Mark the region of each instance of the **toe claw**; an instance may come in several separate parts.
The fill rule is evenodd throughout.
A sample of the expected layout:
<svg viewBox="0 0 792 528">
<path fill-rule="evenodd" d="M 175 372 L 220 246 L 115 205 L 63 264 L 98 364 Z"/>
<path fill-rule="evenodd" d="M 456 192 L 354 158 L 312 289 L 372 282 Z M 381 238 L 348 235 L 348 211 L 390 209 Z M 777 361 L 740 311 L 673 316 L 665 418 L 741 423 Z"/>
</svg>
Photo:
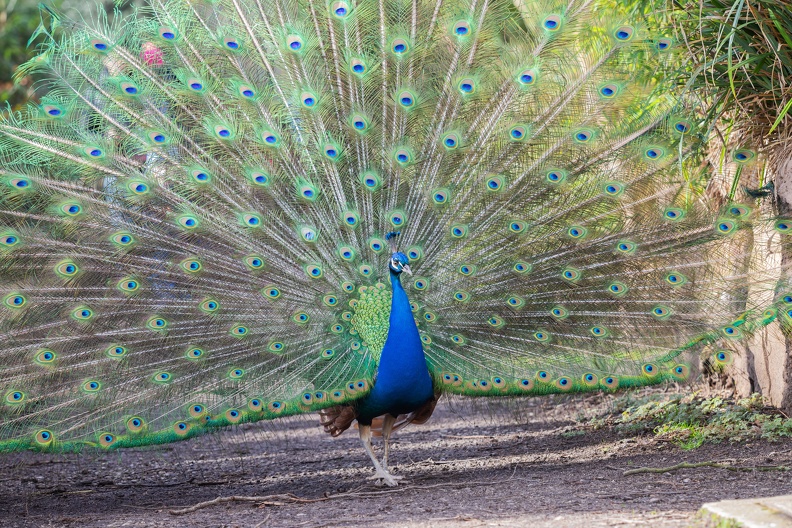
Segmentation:
<svg viewBox="0 0 792 528">
<path fill-rule="evenodd" d="M 386 471 L 378 471 L 373 475 L 366 478 L 369 480 L 376 480 L 375 485 L 379 486 L 386 485 L 390 487 L 398 486 L 398 481 L 403 479 L 404 477 L 400 476 L 396 476 L 392 475 Z"/>
</svg>

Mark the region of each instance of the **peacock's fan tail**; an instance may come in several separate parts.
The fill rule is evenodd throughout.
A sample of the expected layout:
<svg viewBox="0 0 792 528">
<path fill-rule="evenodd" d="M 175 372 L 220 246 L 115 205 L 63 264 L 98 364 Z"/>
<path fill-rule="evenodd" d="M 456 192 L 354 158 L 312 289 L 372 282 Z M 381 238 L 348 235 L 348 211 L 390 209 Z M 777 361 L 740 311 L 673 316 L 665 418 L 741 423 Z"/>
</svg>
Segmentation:
<svg viewBox="0 0 792 528">
<path fill-rule="evenodd" d="M 0 272 L 2 280 L 0 451 L 31 449 L 72 451 L 152 444 L 185 438 L 226 425 L 306 412 L 358 399 L 369 390 L 388 328 L 387 232 L 402 231 L 398 241 L 416 275 L 405 281 L 438 390 L 469 395 L 529 394 L 629 387 L 688 377 L 702 351 L 728 363 L 730 342 L 773 320 L 785 300 L 775 292 L 778 274 L 752 265 L 751 238 L 757 230 L 787 232 L 792 224 L 760 215 L 756 201 L 716 206 L 702 194 L 703 183 L 689 168 L 705 130 L 677 102 L 663 73 L 673 61 L 673 41 L 619 13 L 587 1 L 521 1 L 519 12 L 504 0 L 351 2 L 152 0 L 149 6 L 122 20 L 87 23 L 52 17 L 36 34 L 49 37 L 38 56 L 20 69 L 45 76 L 48 91 L 40 103 L 0 121 Z M 729 162 L 743 170 L 756 163 L 755 151 L 739 148 Z"/>
</svg>

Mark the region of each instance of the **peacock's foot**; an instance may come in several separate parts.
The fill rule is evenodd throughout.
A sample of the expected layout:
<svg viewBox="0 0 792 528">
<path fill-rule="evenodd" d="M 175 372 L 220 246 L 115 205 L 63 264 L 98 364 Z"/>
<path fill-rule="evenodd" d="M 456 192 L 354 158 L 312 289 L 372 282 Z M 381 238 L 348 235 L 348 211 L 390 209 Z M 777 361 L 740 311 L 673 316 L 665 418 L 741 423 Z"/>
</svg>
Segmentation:
<svg viewBox="0 0 792 528">
<path fill-rule="evenodd" d="M 386 485 L 390 487 L 394 487 L 398 485 L 398 481 L 405 478 L 402 476 L 396 476 L 391 474 L 385 470 L 377 470 L 374 476 L 367 477 L 367 480 L 376 480 L 375 485 L 381 486 Z"/>
</svg>

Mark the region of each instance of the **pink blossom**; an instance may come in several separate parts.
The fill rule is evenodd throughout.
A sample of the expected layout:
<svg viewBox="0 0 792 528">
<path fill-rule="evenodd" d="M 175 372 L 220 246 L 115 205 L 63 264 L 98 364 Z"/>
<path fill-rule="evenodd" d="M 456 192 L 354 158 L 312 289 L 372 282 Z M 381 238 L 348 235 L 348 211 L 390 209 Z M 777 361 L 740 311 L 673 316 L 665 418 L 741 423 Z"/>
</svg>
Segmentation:
<svg viewBox="0 0 792 528">
<path fill-rule="evenodd" d="M 142 46 L 142 50 L 139 57 L 149 66 L 160 66 L 164 65 L 163 54 L 162 50 L 154 44 L 150 42 L 145 42 Z"/>
</svg>

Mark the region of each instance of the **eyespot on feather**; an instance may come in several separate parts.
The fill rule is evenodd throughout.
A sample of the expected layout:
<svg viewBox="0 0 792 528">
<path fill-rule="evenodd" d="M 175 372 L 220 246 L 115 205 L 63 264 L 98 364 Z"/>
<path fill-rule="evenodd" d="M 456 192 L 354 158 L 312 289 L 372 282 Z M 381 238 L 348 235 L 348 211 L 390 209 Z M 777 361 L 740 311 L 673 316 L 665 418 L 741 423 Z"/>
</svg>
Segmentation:
<svg viewBox="0 0 792 528">
<path fill-rule="evenodd" d="M 612 181 L 603 184 L 603 191 L 607 196 L 614 197 L 618 197 L 622 195 L 625 189 L 625 185 L 620 182 Z"/>
<path fill-rule="evenodd" d="M 517 73 L 515 79 L 518 84 L 521 88 L 525 88 L 529 87 L 535 83 L 538 75 L 536 70 L 532 69 L 524 69 Z"/>
<path fill-rule="evenodd" d="M 185 353 L 185 357 L 190 360 L 196 360 L 201 358 L 205 356 L 205 352 L 202 348 L 198 347 L 189 347 Z"/>
<path fill-rule="evenodd" d="M 57 354 L 53 351 L 49 349 L 42 349 L 37 352 L 35 356 L 34 361 L 38 364 L 43 366 L 52 365 L 57 358 Z"/>
<path fill-rule="evenodd" d="M 616 281 L 609 284 L 607 289 L 609 293 L 617 297 L 622 296 L 628 292 L 628 287 L 624 283 Z"/>
<path fill-rule="evenodd" d="M 80 271 L 78 265 L 71 260 L 67 259 L 60 262 L 55 266 L 54 270 L 56 274 L 61 278 L 67 280 L 76 276 Z"/>
<path fill-rule="evenodd" d="M 398 57 L 402 57 L 407 55 L 410 51 L 410 44 L 407 39 L 403 38 L 396 38 L 391 42 L 390 49 L 393 54 Z"/>
<path fill-rule="evenodd" d="M 468 234 L 468 226 L 460 224 L 453 224 L 450 229 L 450 234 L 452 238 L 460 239 L 465 238 Z"/>
<path fill-rule="evenodd" d="M 184 259 L 180 264 L 181 269 L 188 273 L 193 274 L 198 273 L 203 270 L 202 263 L 196 259 Z"/>
<path fill-rule="evenodd" d="M 4 399 L 4 403 L 10 405 L 18 405 L 24 402 L 26 398 L 25 393 L 21 391 L 12 389 L 6 393 Z"/>
<path fill-rule="evenodd" d="M 79 306 L 71 311 L 71 317 L 75 320 L 79 322 L 85 323 L 89 322 L 93 319 L 95 315 L 92 309 L 86 306 Z"/>
<path fill-rule="evenodd" d="M 170 42 L 176 41 L 179 35 L 177 31 L 173 28 L 169 26 L 161 26 L 157 32 L 158 35 L 163 41 Z"/>
<path fill-rule="evenodd" d="M 634 255 L 637 249 L 637 244 L 631 241 L 627 240 L 619 240 L 616 245 L 616 250 L 617 254 L 628 255 Z"/>
<path fill-rule="evenodd" d="M 523 274 L 531 272 L 532 266 L 530 263 L 523 261 L 517 261 L 512 267 L 513 271 L 519 274 Z"/>
<path fill-rule="evenodd" d="M 451 132 L 442 136 L 441 141 L 442 146 L 447 150 L 451 151 L 456 149 L 459 147 L 460 139 L 458 134 Z"/>
<path fill-rule="evenodd" d="M 756 157 L 756 153 L 754 151 L 747 149 L 736 149 L 732 155 L 732 159 L 739 164 L 743 164 L 747 163 L 751 161 Z"/>
<path fill-rule="evenodd" d="M 512 233 L 516 234 L 520 234 L 524 232 L 527 228 L 527 223 L 519 219 L 515 219 L 510 222 L 508 226 L 508 230 Z"/>
<path fill-rule="evenodd" d="M 221 39 L 220 43 L 223 49 L 233 52 L 239 52 L 244 49 L 243 42 L 238 38 L 232 36 L 228 36 Z"/>
<path fill-rule="evenodd" d="M 140 287 L 139 281 L 132 277 L 128 277 L 120 280 L 117 284 L 117 288 L 121 291 L 127 294 L 131 294 L 137 292 Z"/>
<path fill-rule="evenodd" d="M 263 409 L 263 403 L 261 399 L 257 397 L 254 397 L 249 400 L 247 405 L 249 410 L 255 412 L 261 412 Z"/>
<path fill-rule="evenodd" d="M 528 127 L 525 125 L 519 124 L 511 127 L 509 131 L 509 139 L 514 142 L 520 142 L 525 140 L 528 136 Z"/>
<path fill-rule="evenodd" d="M 523 379 L 519 381 L 517 385 L 521 390 L 525 391 L 529 391 L 535 388 L 535 383 L 534 379 Z"/>
<path fill-rule="evenodd" d="M 573 283 L 579 281 L 582 277 L 582 273 L 578 269 L 571 267 L 567 267 L 562 270 L 561 275 L 563 279 Z"/>
<path fill-rule="evenodd" d="M 663 215 L 665 219 L 673 222 L 677 222 L 681 220 L 685 217 L 685 212 L 680 208 L 674 207 L 670 207 L 665 209 Z"/>
<path fill-rule="evenodd" d="M 396 210 L 389 213 L 388 218 L 392 226 L 398 228 L 402 227 L 406 224 L 407 218 L 405 213 L 400 210 Z"/>
<path fill-rule="evenodd" d="M 687 277 L 677 272 L 672 271 L 666 275 L 665 279 L 667 283 L 675 287 L 685 285 L 688 281 Z"/>
<path fill-rule="evenodd" d="M 300 36 L 295 34 L 291 34 L 286 37 L 285 42 L 286 46 L 288 50 L 294 53 L 298 53 L 302 52 L 304 48 L 304 44 L 303 40 Z"/>
<path fill-rule="evenodd" d="M 235 337 L 239 338 L 243 338 L 249 334 L 249 330 L 247 326 L 239 324 L 232 326 L 230 330 L 229 329 L 229 334 Z"/>
<path fill-rule="evenodd" d="M 244 264 L 249 270 L 254 271 L 260 270 L 264 268 L 265 261 L 261 256 L 255 255 L 249 255 L 243 259 Z"/>
<path fill-rule="evenodd" d="M 413 93 L 408 90 L 403 90 L 397 94 L 396 99 L 398 103 L 402 108 L 406 109 L 410 109 L 414 107 L 416 103 L 416 97 Z"/>
<path fill-rule="evenodd" d="M 561 184 L 566 180 L 567 176 L 567 172 L 563 170 L 559 169 L 552 169 L 546 172 L 545 178 L 547 182 L 551 184 Z"/>
<path fill-rule="evenodd" d="M 109 357 L 115 359 L 121 359 L 127 354 L 128 350 L 124 347 L 120 345 L 111 345 L 105 350 L 105 354 Z"/>
<path fill-rule="evenodd" d="M 190 181 L 200 184 L 205 183 L 209 183 L 212 178 L 210 172 L 204 169 L 195 169 L 188 171 Z"/>
<path fill-rule="evenodd" d="M 368 72 L 368 67 L 365 61 L 359 58 L 354 58 L 349 61 L 349 67 L 353 74 L 362 77 Z"/>
<path fill-rule="evenodd" d="M 555 387 L 564 392 L 566 392 L 572 389 L 574 385 L 570 379 L 566 377 L 560 377 L 554 382 Z"/>
<path fill-rule="evenodd" d="M 618 42 L 623 43 L 630 42 L 635 34 L 635 28 L 629 25 L 625 25 L 616 29 L 613 33 L 613 35 Z"/>
<path fill-rule="evenodd" d="M 126 420 L 125 424 L 128 432 L 131 434 L 141 433 L 145 429 L 146 425 L 145 421 L 141 417 L 137 416 L 132 416 Z"/>
<path fill-rule="evenodd" d="M 352 9 L 349 3 L 345 1 L 334 1 L 330 6 L 330 11 L 333 17 L 340 20 L 344 20 L 349 17 Z"/>
<path fill-rule="evenodd" d="M 542 23 L 542 28 L 546 31 L 553 33 L 558 31 L 561 28 L 562 22 L 561 16 L 556 14 L 551 14 L 544 19 Z"/>
<path fill-rule="evenodd" d="M 217 312 L 220 308 L 220 304 L 217 300 L 213 299 L 206 299 L 199 304 L 199 308 L 202 312 L 210 314 Z"/>
<path fill-rule="evenodd" d="M 680 380 L 684 380 L 687 379 L 690 373 L 690 370 L 688 366 L 683 364 L 679 364 L 672 368 L 671 373 L 672 376 Z"/>
<path fill-rule="evenodd" d="M 43 429 L 34 434 L 34 439 L 37 445 L 41 448 L 45 447 L 49 447 L 54 441 L 55 437 L 53 433 L 47 429 Z"/>
<path fill-rule="evenodd" d="M 458 271 L 461 274 L 465 276 L 472 276 L 476 273 L 477 269 L 477 267 L 471 264 L 463 264 L 459 266 Z"/>
<path fill-rule="evenodd" d="M 486 190 L 493 193 L 502 191 L 506 185 L 506 181 L 504 177 L 499 175 L 490 177 L 486 180 L 485 185 Z"/>
<path fill-rule="evenodd" d="M 671 49 L 674 43 L 672 39 L 663 37 L 656 40 L 654 46 L 657 51 L 663 52 L 667 51 Z"/>
<path fill-rule="evenodd" d="M 473 78 L 464 78 L 458 82 L 457 87 L 458 91 L 464 96 L 471 95 L 475 93 L 477 84 Z"/>
<path fill-rule="evenodd" d="M 718 350 L 713 356 L 715 363 L 720 366 L 727 366 L 731 364 L 733 360 L 733 355 L 731 351 L 725 350 Z"/>
<path fill-rule="evenodd" d="M 671 308 L 666 306 L 658 305 L 652 308 L 651 313 L 655 318 L 660 319 L 665 319 L 671 316 L 673 312 Z"/>
<path fill-rule="evenodd" d="M 182 421 L 178 421 L 173 426 L 173 430 L 178 436 L 183 437 L 188 435 L 192 427 L 189 423 Z"/>
<path fill-rule="evenodd" d="M 619 85 L 614 83 L 608 83 L 599 87 L 598 91 L 601 97 L 605 99 L 612 99 L 616 97 L 620 93 L 621 89 Z"/>
<path fill-rule="evenodd" d="M 580 226 L 571 226 L 567 231 L 567 235 L 571 238 L 577 240 L 585 238 L 588 232 L 587 228 Z"/>
<path fill-rule="evenodd" d="M 465 38 L 472 34 L 472 29 L 471 25 L 468 21 L 464 20 L 458 20 L 452 24 L 450 29 L 452 34 L 453 35 L 458 38 Z"/>
<path fill-rule="evenodd" d="M 573 139 L 575 143 L 582 145 L 590 143 L 594 137 L 595 133 L 592 129 L 584 128 L 578 130 L 573 133 Z"/>
<path fill-rule="evenodd" d="M 46 116 L 51 119 L 62 119 L 66 114 L 66 110 L 59 105 L 55 104 L 41 104 L 41 110 L 44 114 Z"/>
<path fill-rule="evenodd" d="M 129 247 L 134 245 L 136 241 L 134 237 L 130 233 L 126 232 L 121 232 L 111 235 L 110 241 L 115 245 L 121 247 Z"/>
<path fill-rule="evenodd" d="M 147 320 L 146 325 L 147 328 L 156 332 L 163 332 L 167 330 L 169 323 L 165 318 L 158 316 L 152 316 Z"/>
<path fill-rule="evenodd" d="M 95 393 L 100 391 L 103 385 L 99 381 L 95 380 L 90 380 L 85 382 L 81 386 L 81 390 L 86 393 Z"/>
</svg>

